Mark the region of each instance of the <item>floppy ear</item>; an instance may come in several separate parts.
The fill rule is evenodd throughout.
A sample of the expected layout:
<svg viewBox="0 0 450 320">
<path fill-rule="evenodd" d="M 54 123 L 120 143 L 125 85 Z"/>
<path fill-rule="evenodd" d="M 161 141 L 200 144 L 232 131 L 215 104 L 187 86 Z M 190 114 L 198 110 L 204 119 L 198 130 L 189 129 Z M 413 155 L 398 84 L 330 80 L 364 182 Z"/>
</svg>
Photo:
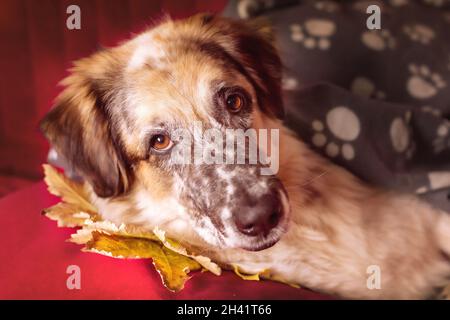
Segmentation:
<svg viewBox="0 0 450 320">
<path fill-rule="evenodd" d="M 229 52 L 245 69 L 249 77 L 253 80 L 259 102 L 263 112 L 281 119 L 284 117 L 284 111 L 281 87 L 282 69 L 282 64 L 275 43 L 275 38 L 273 30 L 269 21 L 263 18 L 257 18 L 249 21 L 241 21 L 233 23 L 233 27 L 232 34 L 234 46 Z"/>
<path fill-rule="evenodd" d="M 247 64 L 253 76 L 258 87 L 259 94 L 261 99 L 260 104 L 263 111 L 280 119 L 284 118 L 284 109 L 281 86 L 282 70 L 282 63 L 275 44 L 275 36 L 271 24 L 267 19 L 261 18 L 257 18 L 246 22 L 249 30 L 248 34 L 243 34 L 238 38 L 237 47 L 242 51 L 243 57 L 243 63 Z"/>
<path fill-rule="evenodd" d="M 118 137 L 113 134 L 111 123 L 108 112 L 108 91 L 114 82 L 112 78 L 115 61 L 111 61 L 107 53 L 99 53 L 94 56 L 77 62 L 71 71 L 71 75 L 64 79 L 62 83 L 66 87 L 57 99 L 54 107 L 41 122 L 41 129 L 56 151 L 69 161 L 71 166 L 91 184 L 96 194 L 101 197 L 109 197 L 116 196 L 127 191 L 131 182 L 131 168 L 121 151 Z"/>
</svg>

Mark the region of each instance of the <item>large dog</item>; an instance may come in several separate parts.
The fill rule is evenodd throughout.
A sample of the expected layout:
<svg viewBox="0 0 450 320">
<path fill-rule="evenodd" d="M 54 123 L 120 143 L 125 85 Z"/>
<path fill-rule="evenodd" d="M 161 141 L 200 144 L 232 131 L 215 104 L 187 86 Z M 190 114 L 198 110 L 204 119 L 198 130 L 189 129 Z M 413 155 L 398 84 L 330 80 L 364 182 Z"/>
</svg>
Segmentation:
<svg viewBox="0 0 450 320">
<path fill-rule="evenodd" d="M 92 197 L 104 217 L 118 224 L 124 223 L 165 230 L 169 236 L 195 247 L 198 252 L 226 265 L 237 262 L 243 271 L 250 273 L 270 269 L 273 276 L 317 290 L 350 298 L 422 298 L 431 296 L 448 281 L 450 273 L 450 217 L 413 196 L 384 191 L 368 186 L 343 169 L 329 162 L 313 152 L 282 124 L 283 106 L 280 87 L 281 64 L 270 28 L 259 22 L 244 23 L 207 15 L 200 15 L 181 21 L 166 21 L 115 48 L 106 49 L 76 63 L 69 76 L 63 82 L 65 89 L 57 99 L 56 105 L 42 122 L 42 129 L 54 147 L 86 181 L 92 188 Z M 223 132 L 228 129 L 279 129 L 279 172 L 275 175 L 260 175 L 260 164 L 181 164 L 173 162 L 173 130 L 184 127 L 196 142 L 199 138 L 190 127 L 194 121 L 200 121 L 205 128 L 214 128 Z M 380 286 L 368 286 L 368 270 L 379 270 Z"/>
</svg>

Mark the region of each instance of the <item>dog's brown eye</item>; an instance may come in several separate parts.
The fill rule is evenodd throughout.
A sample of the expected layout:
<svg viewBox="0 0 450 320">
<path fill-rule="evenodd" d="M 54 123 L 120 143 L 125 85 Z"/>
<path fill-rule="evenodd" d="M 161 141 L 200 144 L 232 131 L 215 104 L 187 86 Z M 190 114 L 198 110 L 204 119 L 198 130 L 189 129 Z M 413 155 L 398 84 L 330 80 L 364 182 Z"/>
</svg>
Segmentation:
<svg viewBox="0 0 450 320">
<path fill-rule="evenodd" d="M 226 99 L 226 104 L 228 109 L 232 112 L 239 112 L 242 108 L 244 105 L 244 98 L 239 94 L 230 94 Z"/>
<path fill-rule="evenodd" d="M 168 136 L 164 134 L 158 134 L 152 137 L 150 145 L 151 147 L 152 148 L 157 151 L 164 151 L 169 149 L 172 147 L 173 143 L 169 137 L 170 136 Z"/>
</svg>

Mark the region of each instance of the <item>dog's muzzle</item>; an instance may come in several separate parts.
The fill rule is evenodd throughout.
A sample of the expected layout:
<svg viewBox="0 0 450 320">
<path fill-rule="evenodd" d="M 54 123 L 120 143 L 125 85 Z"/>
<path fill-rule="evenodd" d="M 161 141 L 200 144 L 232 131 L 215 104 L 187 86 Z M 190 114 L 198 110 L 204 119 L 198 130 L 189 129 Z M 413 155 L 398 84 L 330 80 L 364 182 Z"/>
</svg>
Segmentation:
<svg viewBox="0 0 450 320">
<path fill-rule="evenodd" d="M 265 249 L 275 244 L 286 230 L 287 220 L 289 213 L 289 207 L 286 193 L 281 183 L 275 178 L 271 183 L 271 187 L 265 192 L 257 196 L 247 196 L 240 199 L 239 209 L 233 212 L 232 218 L 238 232 L 244 236 L 250 241 L 242 247 L 247 250 L 256 251 Z"/>
</svg>

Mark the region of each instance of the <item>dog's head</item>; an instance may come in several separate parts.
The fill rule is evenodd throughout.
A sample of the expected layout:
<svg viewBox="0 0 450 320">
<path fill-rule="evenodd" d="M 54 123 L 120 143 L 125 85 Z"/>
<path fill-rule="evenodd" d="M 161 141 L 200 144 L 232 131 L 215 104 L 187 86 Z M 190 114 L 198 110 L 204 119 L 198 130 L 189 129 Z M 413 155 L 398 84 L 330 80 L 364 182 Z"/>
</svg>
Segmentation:
<svg viewBox="0 0 450 320">
<path fill-rule="evenodd" d="M 236 162 L 238 146 L 237 140 L 230 145 L 236 146 L 219 155 L 217 149 L 211 152 L 216 159 L 228 156 L 236 161 L 195 161 L 196 147 L 206 138 L 201 135 L 202 130 L 211 129 L 229 136 L 248 129 L 265 129 L 266 120 L 281 118 L 283 113 L 280 85 L 281 63 L 273 44 L 269 27 L 258 22 L 250 24 L 207 15 L 199 15 L 183 21 L 167 21 L 116 48 L 106 49 L 76 63 L 69 76 L 63 82 L 66 88 L 57 99 L 56 105 L 43 121 L 41 128 L 54 147 L 91 185 L 98 197 L 109 198 L 124 195 L 138 184 L 143 185 L 156 197 L 173 197 L 183 207 L 193 227 L 204 240 L 215 245 L 226 247 L 238 247 L 250 250 L 261 250 L 277 242 L 285 230 L 289 209 L 286 192 L 277 175 L 262 175 L 260 169 L 265 166 L 257 162 Z M 183 145 L 186 140 L 191 142 L 184 151 L 195 151 L 184 158 L 185 162 L 175 161 L 176 147 Z M 213 138 L 215 145 L 225 145 L 225 139 Z M 269 153 L 269 149 L 258 148 L 261 153 Z M 250 154 L 244 150 L 244 157 L 247 161 Z M 249 146 L 246 138 L 243 146 Z"/>
</svg>

